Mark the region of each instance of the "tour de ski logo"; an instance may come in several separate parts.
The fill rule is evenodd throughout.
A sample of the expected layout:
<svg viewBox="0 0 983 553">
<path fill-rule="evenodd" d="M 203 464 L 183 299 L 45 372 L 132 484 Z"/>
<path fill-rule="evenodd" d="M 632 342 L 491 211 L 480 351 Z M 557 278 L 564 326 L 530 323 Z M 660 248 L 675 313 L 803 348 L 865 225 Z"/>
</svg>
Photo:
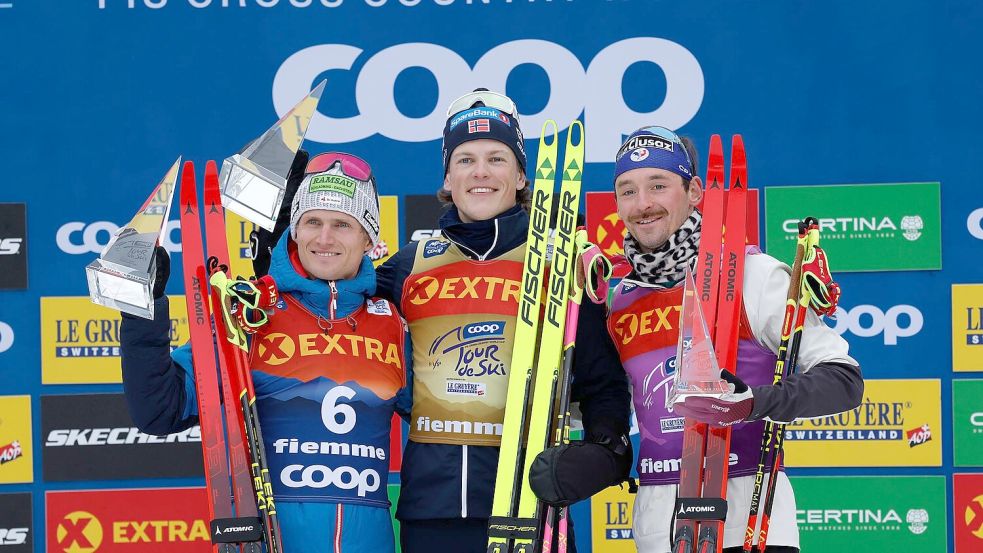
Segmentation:
<svg viewBox="0 0 983 553">
<path fill-rule="evenodd" d="M 425 243 L 423 255 L 424 258 L 429 258 L 441 255 L 446 252 L 450 245 L 450 242 L 438 240 L 430 240 Z"/>
<path fill-rule="evenodd" d="M 466 324 L 454 328 L 432 342 L 429 355 L 436 360 L 431 362 L 432 368 L 436 369 L 445 362 L 450 361 L 454 363 L 453 373 L 460 377 L 502 376 L 506 375 L 506 359 L 501 349 L 506 337 L 506 322 L 499 320 L 492 320 Z M 464 393 L 468 395 L 483 395 L 484 389 L 452 387 L 449 381 L 447 393 Z"/>
</svg>

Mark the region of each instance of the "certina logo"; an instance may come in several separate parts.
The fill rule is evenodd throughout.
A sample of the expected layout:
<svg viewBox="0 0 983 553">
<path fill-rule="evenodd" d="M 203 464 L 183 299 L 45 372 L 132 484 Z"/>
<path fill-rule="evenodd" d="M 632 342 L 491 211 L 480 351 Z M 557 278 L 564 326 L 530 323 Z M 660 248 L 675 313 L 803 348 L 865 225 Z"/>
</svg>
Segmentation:
<svg viewBox="0 0 983 553">
<path fill-rule="evenodd" d="M 929 521 L 929 515 L 926 509 L 914 508 L 906 511 L 904 521 L 897 510 L 893 509 L 819 509 L 797 510 L 796 514 L 797 522 L 800 526 L 807 525 L 819 525 L 828 530 L 847 530 L 862 529 L 868 531 L 899 531 L 907 522 L 907 529 L 913 534 L 918 535 L 926 532 Z"/>
<path fill-rule="evenodd" d="M 615 323 L 614 330 L 621 340 L 622 346 L 630 343 L 637 337 L 648 335 L 661 331 L 670 331 L 674 329 L 673 321 L 678 321 L 681 305 L 653 309 L 640 313 L 642 314 L 628 313 L 622 314 Z"/>
<path fill-rule="evenodd" d="M 423 276 L 411 284 L 407 293 L 407 298 L 412 305 L 422 306 L 433 300 L 454 300 L 467 299 L 509 302 L 518 302 L 519 284 L 517 280 L 506 279 L 498 277 L 462 277 L 446 278 L 441 280 L 428 276 Z"/>
<path fill-rule="evenodd" d="M 8 528 L 0 527 L 0 546 L 9 545 L 20 545 L 26 543 L 29 532 L 28 527 L 22 527 Z"/>
<path fill-rule="evenodd" d="M 970 425 L 973 427 L 972 430 L 974 434 L 983 434 L 983 412 L 975 412 L 970 415 Z"/>
<path fill-rule="evenodd" d="M 446 116 L 444 108 L 464 90 L 472 90 L 477 82 L 493 90 L 505 91 L 507 78 L 517 66 L 528 64 L 539 66 L 549 79 L 550 96 L 542 110 L 535 114 L 521 114 L 526 130 L 540 129 L 546 120 L 573 121 L 583 112 L 585 126 L 591 129 L 592 139 L 586 145 L 586 162 L 611 162 L 626 129 L 635 129 L 656 121 L 669 128 L 679 128 L 692 119 L 701 107 L 705 86 L 703 72 L 697 59 L 682 45 L 662 38 L 641 37 L 617 41 L 603 48 L 587 63 L 582 62 L 565 47 L 549 41 L 530 39 L 510 41 L 494 47 L 479 58 L 472 67 L 457 53 L 441 45 L 426 43 L 398 44 L 368 55 L 361 47 L 344 44 L 324 44 L 307 47 L 291 55 L 282 63 L 273 80 L 272 93 L 276 110 L 281 118 L 306 94 L 319 75 L 332 70 L 351 70 L 357 63 L 362 69 L 353 81 L 355 89 L 324 93 L 354 97 L 358 115 L 343 118 L 329 117 L 317 111 L 312 117 L 306 139 L 323 143 L 341 143 L 358 141 L 379 134 L 398 141 L 422 142 L 440 139 Z M 411 67 L 422 68 L 432 74 L 438 88 L 438 97 L 430 113 L 422 117 L 408 116 L 397 107 L 393 93 L 396 77 Z M 629 108 L 622 94 L 625 71 L 635 63 L 657 64 L 665 77 L 664 101 L 650 112 L 638 112 Z M 527 138 L 539 138 L 536 132 Z"/>
<path fill-rule="evenodd" d="M 120 227 L 114 223 L 107 221 L 98 221 L 88 224 L 76 221 L 63 224 L 56 233 L 56 243 L 60 250 L 68 254 L 79 255 L 94 253 L 99 254 L 109 242 L 114 234 Z M 168 252 L 173 253 L 181 252 L 180 243 L 172 240 L 173 236 L 180 236 L 180 222 L 176 220 L 171 220 L 166 223 L 165 228 L 161 236 L 161 244 Z"/>
<path fill-rule="evenodd" d="M 920 215 L 903 215 L 900 220 L 896 221 L 886 216 L 819 218 L 820 229 L 825 239 L 893 238 L 899 235 L 909 241 L 917 241 L 922 235 L 921 231 L 924 227 L 924 222 Z M 793 219 L 783 220 L 783 230 L 791 237 L 797 234 L 797 220 Z"/>
<path fill-rule="evenodd" d="M 23 240 L 23 238 L 4 238 L 0 237 L 0 255 L 16 255 L 20 253 Z"/>
<path fill-rule="evenodd" d="M 983 240 L 983 207 L 974 210 L 970 213 L 967 219 L 967 228 L 970 235 L 977 239 Z"/>
<path fill-rule="evenodd" d="M 10 349 L 14 342 L 15 335 L 11 326 L 3 321 L 0 321 L 0 354 Z"/>
<path fill-rule="evenodd" d="M 848 331 L 859 337 L 866 338 L 875 337 L 883 333 L 883 344 L 892 346 L 897 345 L 899 338 L 905 338 L 914 336 L 922 330 L 924 322 L 923 315 L 919 309 L 911 305 L 901 304 L 889 308 L 886 312 L 873 305 L 858 305 L 849 310 L 837 306 L 833 329 L 841 335 Z"/>
<path fill-rule="evenodd" d="M 397 345 L 393 343 L 387 344 L 377 339 L 363 336 L 343 334 L 301 334 L 294 338 L 282 333 L 271 333 L 260 338 L 257 354 L 260 360 L 269 365 L 276 366 L 285 363 L 297 355 L 301 357 L 336 354 L 374 360 L 402 368 Z"/>
<path fill-rule="evenodd" d="M 103 446 L 118 445 L 201 442 L 200 426 L 195 426 L 183 431 L 164 436 L 157 436 L 145 434 L 135 427 L 58 429 L 50 431 L 46 440 L 45 447 Z"/>
</svg>

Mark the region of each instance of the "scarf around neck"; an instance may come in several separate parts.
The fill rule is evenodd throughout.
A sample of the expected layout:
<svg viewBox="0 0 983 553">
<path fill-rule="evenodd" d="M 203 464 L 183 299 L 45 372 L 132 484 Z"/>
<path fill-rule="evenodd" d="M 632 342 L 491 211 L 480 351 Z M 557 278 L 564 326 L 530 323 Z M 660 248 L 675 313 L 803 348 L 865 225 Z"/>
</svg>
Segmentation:
<svg viewBox="0 0 983 553">
<path fill-rule="evenodd" d="M 643 252 L 639 243 L 630 233 L 626 234 L 624 241 L 625 255 L 641 282 L 660 288 L 670 288 L 684 279 L 686 267 L 693 268 L 699 247 L 702 216 L 698 209 L 694 209 L 685 222 L 661 245 L 652 252 Z"/>
</svg>

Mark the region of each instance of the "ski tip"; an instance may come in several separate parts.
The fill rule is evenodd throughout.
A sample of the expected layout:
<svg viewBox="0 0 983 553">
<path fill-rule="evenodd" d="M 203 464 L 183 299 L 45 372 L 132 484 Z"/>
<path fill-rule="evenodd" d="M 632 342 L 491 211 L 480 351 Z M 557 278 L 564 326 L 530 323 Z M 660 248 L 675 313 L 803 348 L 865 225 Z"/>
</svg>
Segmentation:
<svg viewBox="0 0 983 553">
<path fill-rule="evenodd" d="M 722 140 L 720 134 L 711 135 L 708 159 L 706 184 L 708 188 L 715 189 L 719 189 L 723 186 L 724 176 L 724 161 Z"/>
<path fill-rule="evenodd" d="M 180 201 L 182 205 L 191 204 L 195 204 L 197 200 L 195 188 L 196 187 L 195 176 L 195 170 L 193 161 L 184 161 L 181 178 Z"/>
<path fill-rule="evenodd" d="M 204 193 L 204 198 L 206 205 L 211 206 L 212 209 L 221 204 L 217 166 L 215 160 L 209 160 L 206 164 L 205 172 Z"/>
<path fill-rule="evenodd" d="M 731 176 L 731 187 L 747 188 L 747 173 L 746 154 L 743 139 L 740 134 L 735 134 L 732 138 L 730 178 Z"/>
<path fill-rule="evenodd" d="M 567 132 L 567 137 L 566 146 L 568 150 L 577 147 L 583 147 L 585 139 L 584 125 L 579 119 L 575 119 L 569 126 Z M 575 134 L 574 129 L 578 129 Z M 573 140 L 576 135 L 576 141 Z"/>
<path fill-rule="evenodd" d="M 558 131 L 559 130 L 556 121 L 549 119 L 543 123 L 541 132 L 540 145 L 543 146 L 556 146 Z"/>
</svg>

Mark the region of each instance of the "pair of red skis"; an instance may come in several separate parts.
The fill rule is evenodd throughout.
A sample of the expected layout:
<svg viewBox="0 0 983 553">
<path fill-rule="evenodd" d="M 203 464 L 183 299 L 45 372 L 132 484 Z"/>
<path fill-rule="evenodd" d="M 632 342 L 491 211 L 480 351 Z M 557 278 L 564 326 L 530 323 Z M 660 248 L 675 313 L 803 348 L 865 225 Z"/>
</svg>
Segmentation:
<svg viewBox="0 0 983 553">
<path fill-rule="evenodd" d="M 724 190 L 725 179 L 723 147 L 720 135 L 712 135 L 710 145 L 705 196 L 703 200 L 701 237 L 695 274 L 696 290 L 721 368 L 736 372 L 739 324 L 742 310 L 742 290 L 746 237 L 747 166 L 743 141 L 741 135 L 733 135 L 732 142 L 728 190 Z M 672 553 L 718 553 L 722 550 L 724 526 L 727 508 L 726 497 L 731 431 L 729 427 L 714 427 L 686 418 L 680 473 L 680 482 L 676 507 L 676 523 L 672 546 Z"/>
<path fill-rule="evenodd" d="M 260 542 L 265 542 L 267 553 L 282 553 L 282 547 L 278 519 L 256 411 L 255 396 L 242 333 L 225 311 L 226 297 L 210 282 L 227 280 L 229 252 L 216 163 L 208 160 L 205 171 L 204 198 L 208 259 L 203 244 L 193 162 L 186 162 L 183 167 L 180 196 L 184 277 L 202 442 L 206 488 L 209 501 L 210 530 L 214 553 L 261 553 Z"/>
</svg>

